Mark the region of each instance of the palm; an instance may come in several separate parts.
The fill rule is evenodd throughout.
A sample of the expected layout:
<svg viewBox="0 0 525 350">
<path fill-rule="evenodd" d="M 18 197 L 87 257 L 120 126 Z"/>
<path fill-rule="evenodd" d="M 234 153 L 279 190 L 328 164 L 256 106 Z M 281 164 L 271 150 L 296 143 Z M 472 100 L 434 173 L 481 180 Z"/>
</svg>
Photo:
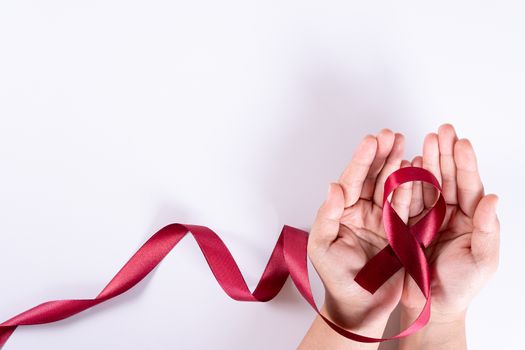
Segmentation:
<svg viewBox="0 0 525 350">
<path fill-rule="evenodd" d="M 472 218 L 465 215 L 457 205 L 447 205 L 447 213 L 446 218 L 436 239 L 426 250 L 427 257 L 432 277 L 431 283 L 432 293 L 432 305 L 443 311 L 444 306 L 450 307 L 455 309 L 458 304 L 464 305 L 466 296 L 462 297 L 465 283 L 465 276 L 472 276 L 475 266 L 471 252 L 470 245 L 473 228 Z M 421 304 L 423 296 L 422 296 L 418 286 L 411 280 L 405 283 L 405 290 L 403 294 L 403 302 L 405 306 L 415 307 Z"/>
<path fill-rule="evenodd" d="M 327 253 L 322 264 L 327 270 L 331 267 L 332 273 L 321 273 L 322 278 L 327 280 L 325 285 L 330 286 L 329 292 L 336 300 L 352 300 L 352 304 L 361 305 L 366 305 L 366 309 L 361 311 L 373 319 L 378 312 L 382 312 L 385 308 L 389 310 L 393 309 L 397 303 L 402 289 L 402 275 L 398 274 L 394 277 L 389 279 L 373 296 L 354 281 L 356 275 L 364 265 L 388 243 L 386 239 L 382 222 L 382 208 L 368 200 L 360 199 L 356 204 L 344 210 L 338 236 Z M 358 312 L 354 315 L 358 318 L 365 316 Z"/>
<path fill-rule="evenodd" d="M 430 248 L 430 265 L 432 273 L 435 277 L 432 281 L 433 302 L 440 310 L 444 310 L 444 306 L 456 308 L 457 304 L 464 305 L 466 298 L 470 299 L 471 296 L 460 292 L 464 287 L 465 276 L 473 276 L 475 271 L 472 270 L 476 267 L 470 247 L 473 228 L 473 220 L 462 212 L 460 208 L 457 206 L 450 206 L 451 216 L 444 225 L 445 229 L 441 232 L 436 242 L 435 247 Z"/>
</svg>

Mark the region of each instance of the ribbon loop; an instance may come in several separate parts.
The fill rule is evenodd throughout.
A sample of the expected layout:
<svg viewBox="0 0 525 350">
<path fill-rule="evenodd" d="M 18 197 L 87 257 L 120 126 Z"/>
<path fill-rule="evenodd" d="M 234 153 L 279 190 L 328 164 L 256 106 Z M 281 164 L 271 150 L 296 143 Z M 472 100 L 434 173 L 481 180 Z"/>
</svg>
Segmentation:
<svg viewBox="0 0 525 350">
<path fill-rule="evenodd" d="M 385 231 L 389 244 L 368 262 L 355 277 L 355 281 L 372 294 L 403 266 L 404 266 L 426 296 L 430 285 L 428 268 L 423 268 L 427 264 L 423 251 L 436 237 L 439 229 L 445 217 L 446 205 L 439 182 L 429 171 L 416 167 L 405 167 L 396 171 L 389 176 L 385 183 L 383 201 L 383 220 Z M 405 224 L 392 207 L 388 198 L 398 186 L 411 181 L 422 181 L 430 184 L 438 191 L 439 196 L 434 206 L 416 223 L 410 227 Z"/>
</svg>

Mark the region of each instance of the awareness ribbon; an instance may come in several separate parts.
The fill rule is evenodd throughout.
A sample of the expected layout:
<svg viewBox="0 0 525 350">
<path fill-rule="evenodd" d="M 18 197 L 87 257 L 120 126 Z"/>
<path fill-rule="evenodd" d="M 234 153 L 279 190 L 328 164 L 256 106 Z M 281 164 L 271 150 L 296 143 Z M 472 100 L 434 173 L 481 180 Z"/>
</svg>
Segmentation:
<svg viewBox="0 0 525 350">
<path fill-rule="evenodd" d="M 386 338 L 373 338 L 351 332 L 337 325 L 321 314 L 315 303 L 310 286 L 307 267 L 307 252 L 308 232 L 286 225 L 283 228 L 263 273 L 253 293 L 249 289 L 232 255 L 218 235 L 205 226 L 174 223 L 162 228 L 146 241 L 98 295 L 93 299 L 58 300 L 45 302 L 23 312 L 0 324 L 0 347 L 1 349 L 18 326 L 51 323 L 67 318 L 124 293 L 138 283 L 152 271 L 189 231 L 194 237 L 219 285 L 233 300 L 266 302 L 273 299 L 280 291 L 289 275 L 303 297 L 329 326 L 344 337 L 361 342 L 380 342 L 410 335 L 425 326 L 430 317 L 430 284 L 429 267 L 423 250 L 433 241 L 444 219 L 446 207 L 439 183 L 431 173 L 421 168 L 413 167 L 406 167 L 393 172 L 386 180 L 384 190 L 383 220 L 386 234 L 389 244 L 377 254 L 360 270 L 355 279 L 363 288 L 373 293 L 398 270 L 403 266 L 415 281 L 426 299 L 425 305 L 416 320 L 406 329 L 394 336 Z M 422 181 L 430 184 L 439 191 L 439 198 L 433 207 L 414 226 L 408 227 L 397 214 L 388 200 L 389 195 L 400 185 L 412 181 Z"/>
</svg>

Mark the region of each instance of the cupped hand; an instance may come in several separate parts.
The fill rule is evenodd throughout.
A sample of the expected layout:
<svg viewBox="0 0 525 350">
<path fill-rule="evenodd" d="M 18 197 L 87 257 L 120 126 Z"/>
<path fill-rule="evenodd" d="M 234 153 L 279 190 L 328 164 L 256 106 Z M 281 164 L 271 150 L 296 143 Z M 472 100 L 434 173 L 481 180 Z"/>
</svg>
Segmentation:
<svg viewBox="0 0 525 350">
<path fill-rule="evenodd" d="M 432 133 L 425 138 L 423 149 L 423 157 L 416 157 L 411 165 L 422 167 L 432 172 L 442 184 L 443 193 L 447 206 L 446 216 L 436 240 L 426 250 L 431 272 L 432 320 L 441 319 L 445 322 L 465 313 L 472 298 L 487 282 L 497 268 L 499 256 L 499 222 L 496 213 L 497 196 L 492 194 L 485 195 L 477 164 L 476 156 L 470 142 L 466 139 L 458 140 L 454 128 L 448 124 L 440 126 L 438 134 Z M 415 183 L 412 187 L 412 197 L 410 215 L 415 217 L 409 223 L 418 219 L 432 205 L 436 195 L 431 187 Z M 407 313 L 414 319 L 425 300 L 413 279 L 406 275 L 401 302 Z"/>
<path fill-rule="evenodd" d="M 386 178 L 394 171 L 403 166 L 409 166 L 410 162 L 402 160 L 404 149 L 404 136 L 385 129 L 376 136 L 368 136 L 363 139 L 337 183 L 330 184 L 327 198 L 318 211 L 316 219 L 312 227 L 308 243 L 308 254 L 325 287 L 325 302 L 323 309 L 331 319 L 341 326 L 351 330 L 363 331 L 377 329 L 376 334 L 365 334 L 371 336 L 380 336 L 391 312 L 399 302 L 402 291 L 404 275 L 402 270 L 398 271 L 373 296 L 354 281 L 355 276 L 366 263 L 388 243 L 386 238 L 382 220 L 383 190 Z M 402 218 L 408 219 L 411 196 L 411 184 L 405 184 L 397 189 L 392 196 L 392 205 Z"/>
</svg>

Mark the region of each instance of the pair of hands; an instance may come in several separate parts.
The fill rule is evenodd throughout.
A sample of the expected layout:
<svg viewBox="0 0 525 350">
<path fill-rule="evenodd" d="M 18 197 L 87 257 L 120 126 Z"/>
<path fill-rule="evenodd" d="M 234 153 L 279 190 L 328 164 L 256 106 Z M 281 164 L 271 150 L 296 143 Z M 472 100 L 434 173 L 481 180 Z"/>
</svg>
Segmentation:
<svg viewBox="0 0 525 350">
<path fill-rule="evenodd" d="M 453 125 L 445 124 L 440 127 L 437 133 L 429 133 L 424 140 L 422 156 L 415 157 L 412 161 L 403 160 L 404 146 L 404 136 L 385 129 L 375 136 L 366 136 L 360 144 L 338 182 L 330 184 L 327 197 L 318 211 L 316 219 L 312 227 L 308 244 L 308 254 L 325 287 L 325 303 L 321 311 L 342 327 L 368 336 L 381 337 L 392 310 L 401 302 L 402 312 L 402 328 L 408 326 L 418 315 L 424 303 L 424 297 L 412 278 L 402 268 L 372 295 L 354 281 L 356 275 L 368 260 L 388 244 L 382 222 L 383 192 L 385 180 L 393 172 L 401 167 L 414 166 L 429 170 L 440 181 L 447 206 L 446 216 L 437 238 L 426 250 L 432 277 L 431 284 L 432 293 L 431 320 L 427 327 L 430 332 L 433 324 L 440 325 L 462 322 L 471 299 L 485 284 L 497 268 L 499 256 L 499 223 L 496 213 L 497 195 L 484 195 L 484 189 L 478 170 L 476 157 L 470 142 L 465 139 L 458 140 Z M 392 206 L 403 220 L 411 225 L 424 215 L 433 204 L 437 194 L 431 185 L 419 182 L 405 184 L 396 189 L 391 198 Z M 419 336 L 404 342 L 412 346 L 421 345 L 426 341 Z"/>
</svg>

